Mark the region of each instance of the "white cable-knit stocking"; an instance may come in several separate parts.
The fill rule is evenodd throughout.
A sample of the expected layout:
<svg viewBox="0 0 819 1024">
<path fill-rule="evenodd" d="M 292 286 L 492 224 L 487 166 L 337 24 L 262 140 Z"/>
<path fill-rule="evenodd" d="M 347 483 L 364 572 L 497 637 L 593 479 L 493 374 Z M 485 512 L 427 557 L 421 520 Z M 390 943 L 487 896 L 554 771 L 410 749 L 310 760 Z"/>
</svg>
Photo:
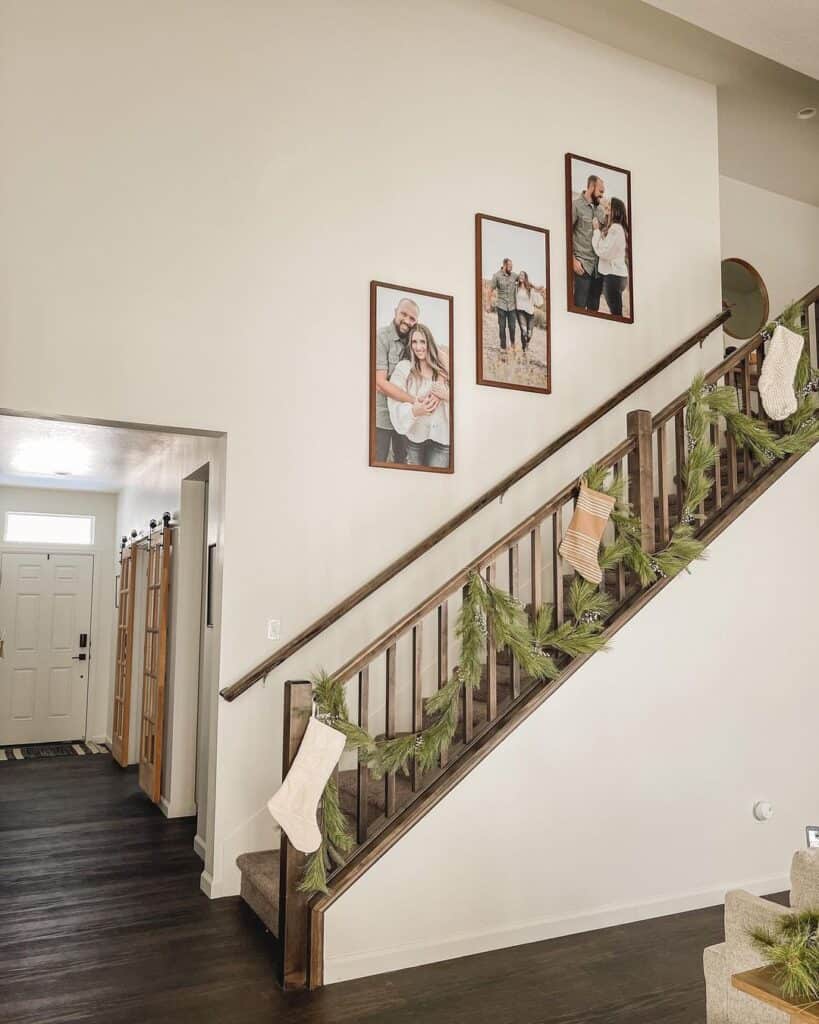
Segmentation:
<svg viewBox="0 0 819 1024">
<path fill-rule="evenodd" d="M 293 846 L 301 852 L 311 853 L 318 849 L 321 843 L 321 836 L 316 817 L 318 804 L 327 781 L 339 760 L 346 742 L 344 734 L 311 717 L 293 763 L 281 787 L 268 802 L 268 809 L 273 817 L 281 826 Z"/>
<path fill-rule="evenodd" d="M 797 411 L 798 403 L 794 387 L 795 375 L 804 344 L 803 338 L 782 325 L 778 325 L 775 330 L 762 366 L 759 382 L 759 392 L 763 407 L 769 418 L 775 421 L 782 421 Z"/>
</svg>

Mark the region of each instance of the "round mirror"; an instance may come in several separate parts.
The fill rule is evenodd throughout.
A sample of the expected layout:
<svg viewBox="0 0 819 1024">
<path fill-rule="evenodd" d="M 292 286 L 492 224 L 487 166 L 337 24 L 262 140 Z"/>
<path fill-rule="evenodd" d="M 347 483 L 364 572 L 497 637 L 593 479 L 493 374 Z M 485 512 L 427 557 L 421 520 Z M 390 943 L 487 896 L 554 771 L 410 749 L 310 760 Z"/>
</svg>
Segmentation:
<svg viewBox="0 0 819 1024">
<path fill-rule="evenodd" d="M 737 258 L 730 258 L 722 261 L 722 297 L 723 309 L 729 309 L 732 315 L 723 326 L 724 332 L 732 338 L 744 340 L 755 336 L 768 322 L 770 310 L 767 290 L 761 275 L 747 261 Z"/>
</svg>

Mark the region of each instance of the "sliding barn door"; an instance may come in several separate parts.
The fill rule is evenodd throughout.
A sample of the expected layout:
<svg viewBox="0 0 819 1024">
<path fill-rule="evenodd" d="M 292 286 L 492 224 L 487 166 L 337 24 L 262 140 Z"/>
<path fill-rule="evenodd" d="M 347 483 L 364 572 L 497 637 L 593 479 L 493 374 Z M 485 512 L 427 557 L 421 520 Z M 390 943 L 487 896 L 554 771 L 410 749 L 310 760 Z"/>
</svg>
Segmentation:
<svg viewBox="0 0 819 1024">
<path fill-rule="evenodd" d="M 148 552 L 142 707 L 139 764 L 139 785 L 154 803 L 158 803 L 160 798 L 164 728 L 170 577 L 172 550 L 172 529 L 167 526 L 161 526 L 151 532 Z"/>
<path fill-rule="evenodd" d="M 115 675 L 112 744 L 113 759 L 123 767 L 128 766 L 132 683 L 132 674 L 134 630 L 136 550 L 128 547 L 122 550 L 119 586 L 117 643 Z"/>
</svg>

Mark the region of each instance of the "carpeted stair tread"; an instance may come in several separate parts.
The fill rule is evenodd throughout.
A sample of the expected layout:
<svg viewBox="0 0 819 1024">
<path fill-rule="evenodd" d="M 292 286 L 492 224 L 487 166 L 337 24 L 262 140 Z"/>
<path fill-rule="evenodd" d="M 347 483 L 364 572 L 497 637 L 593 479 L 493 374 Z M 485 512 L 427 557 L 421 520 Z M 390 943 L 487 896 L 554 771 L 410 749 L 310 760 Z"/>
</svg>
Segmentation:
<svg viewBox="0 0 819 1024">
<path fill-rule="evenodd" d="M 241 874 L 241 895 L 244 900 L 273 934 L 278 934 L 279 889 L 280 871 L 280 855 L 278 849 L 240 854 L 236 862 Z"/>
</svg>

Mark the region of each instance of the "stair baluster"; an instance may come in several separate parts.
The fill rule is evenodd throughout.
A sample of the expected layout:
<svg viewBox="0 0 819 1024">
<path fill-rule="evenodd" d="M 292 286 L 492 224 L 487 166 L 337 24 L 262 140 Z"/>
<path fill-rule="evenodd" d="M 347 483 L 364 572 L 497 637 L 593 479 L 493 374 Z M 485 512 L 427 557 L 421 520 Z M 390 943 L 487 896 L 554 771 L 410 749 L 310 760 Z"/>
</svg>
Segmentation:
<svg viewBox="0 0 819 1024">
<path fill-rule="evenodd" d="M 669 470 L 667 440 L 667 424 L 663 423 L 657 428 L 656 436 L 658 491 L 657 525 L 658 531 L 658 545 L 663 548 L 668 542 L 670 535 L 669 506 Z"/>
<path fill-rule="evenodd" d="M 733 436 L 730 432 L 726 431 L 726 447 L 727 481 L 726 495 L 729 501 L 736 495 L 738 488 L 738 458 L 737 445 Z M 729 371 L 725 376 L 724 381 L 725 385 L 734 387 L 733 374 Z"/>
<path fill-rule="evenodd" d="M 396 677 L 397 663 L 397 647 L 394 642 L 386 650 L 386 686 L 385 709 L 385 738 L 394 738 L 396 734 L 397 692 L 397 681 Z M 396 778 L 395 773 L 387 773 L 384 780 L 385 792 L 385 814 L 387 818 L 395 813 L 396 803 Z"/>
<path fill-rule="evenodd" d="M 562 558 L 559 552 L 559 548 L 563 538 L 563 504 L 561 503 L 555 508 L 552 518 L 552 554 L 553 576 L 553 599 L 555 624 L 559 626 L 564 622 L 565 615 L 564 606 L 564 574 Z"/>
<path fill-rule="evenodd" d="M 363 755 L 359 750 L 358 759 L 356 805 L 356 832 L 358 844 L 365 842 L 367 838 L 369 825 L 368 816 L 369 769 L 363 761 Z M 358 673 L 358 711 L 357 718 L 359 726 L 365 730 L 369 730 L 369 666 L 367 665 Z"/>
<path fill-rule="evenodd" d="M 637 443 L 629 455 L 628 466 L 630 485 L 631 503 L 641 522 L 642 538 L 642 545 L 645 551 L 654 552 L 655 546 L 654 498 L 652 435 L 652 414 L 646 410 L 636 410 L 628 414 L 627 421 L 628 436 Z"/>
<path fill-rule="evenodd" d="M 515 541 L 510 547 L 508 555 L 508 562 L 509 592 L 511 596 L 519 600 L 520 596 L 519 569 L 519 544 Z M 520 666 L 515 658 L 511 655 L 511 662 L 510 666 L 512 695 L 513 700 L 520 696 L 521 685 Z"/>
<path fill-rule="evenodd" d="M 437 684 L 439 690 L 446 684 L 449 678 L 449 639 L 448 600 L 444 600 L 437 608 L 437 642 L 438 646 L 437 669 Z M 445 768 L 448 761 L 448 750 L 442 750 L 440 757 L 440 768 Z"/>
<path fill-rule="evenodd" d="M 423 660 L 422 654 L 423 650 L 422 638 L 423 634 L 423 619 L 412 630 L 412 731 L 417 732 L 423 728 L 423 687 L 422 682 Z M 422 773 L 417 761 L 413 759 L 411 765 L 411 775 L 412 788 L 415 792 L 420 788 Z"/>
</svg>

